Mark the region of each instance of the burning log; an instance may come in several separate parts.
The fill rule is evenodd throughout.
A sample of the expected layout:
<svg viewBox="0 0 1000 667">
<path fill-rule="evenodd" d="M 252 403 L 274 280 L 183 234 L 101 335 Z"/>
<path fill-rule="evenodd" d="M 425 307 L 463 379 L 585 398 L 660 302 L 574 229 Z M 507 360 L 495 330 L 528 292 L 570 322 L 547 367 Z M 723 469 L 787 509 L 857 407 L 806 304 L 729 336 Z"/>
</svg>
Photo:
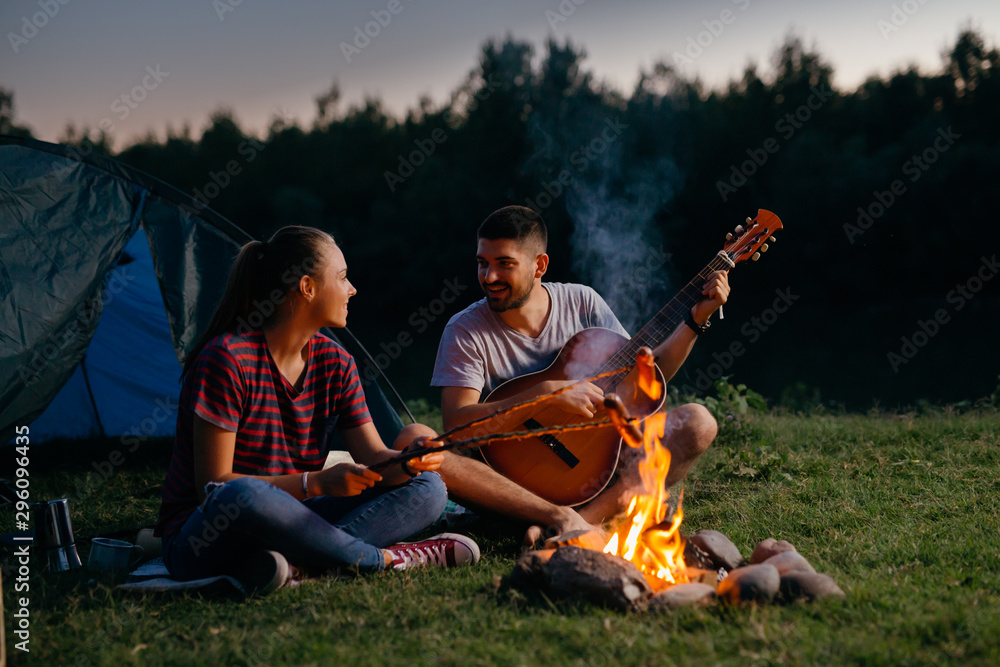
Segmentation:
<svg viewBox="0 0 1000 667">
<path fill-rule="evenodd" d="M 546 549 L 527 552 L 518 559 L 512 572 L 507 578 L 507 584 L 513 588 L 532 589 L 546 587 L 547 581 L 542 568 L 555 552 L 555 549 Z"/>
<path fill-rule="evenodd" d="M 638 610 L 645 609 L 653 592 L 642 573 L 632 564 L 620 558 L 609 557 L 597 551 L 567 545 L 558 549 L 542 567 L 550 591 L 564 597 L 582 597 L 590 601 L 624 610 Z"/>
</svg>

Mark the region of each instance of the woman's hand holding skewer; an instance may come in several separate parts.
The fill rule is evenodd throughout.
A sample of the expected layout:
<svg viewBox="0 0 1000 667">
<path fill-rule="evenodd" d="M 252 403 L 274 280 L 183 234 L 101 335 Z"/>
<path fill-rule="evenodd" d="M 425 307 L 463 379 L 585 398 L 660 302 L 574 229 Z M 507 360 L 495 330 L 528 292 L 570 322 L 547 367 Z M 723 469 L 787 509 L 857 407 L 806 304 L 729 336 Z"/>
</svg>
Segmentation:
<svg viewBox="0 0 1000 667">
<path fill-rule="evenodd" d="M 426 454 L 412 459 L 402 464 L 405 471 L 415 476 L 420 474 L 420 472 L 429 472 L 438 470 L 444 461 L 444 452 L 435 452 Z M 433 437 L 424 435 L 414 439 L 404 452 L 412 452 L 428 445 L 427 441 Z M 429 443 L 433 446 L 441 443 Z"/>
<path fill-rule="evenodd" d="M 358 495 L 369 488 L 382 479 L 382 475 L 361 464 L 346 462 L 336 464 L 325 470 L 309 474 L 311 479 L 319 482 L 321 490 L 318 495 L 340 496 L 341 497 Z"/>
</svg>

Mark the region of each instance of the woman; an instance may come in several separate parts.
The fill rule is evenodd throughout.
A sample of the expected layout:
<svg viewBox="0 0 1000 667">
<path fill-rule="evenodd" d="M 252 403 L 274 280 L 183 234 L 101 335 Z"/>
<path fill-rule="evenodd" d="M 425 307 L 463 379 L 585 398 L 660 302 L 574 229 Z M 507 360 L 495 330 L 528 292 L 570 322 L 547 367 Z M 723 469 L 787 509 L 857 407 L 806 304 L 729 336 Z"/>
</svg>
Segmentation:
<svg viewBox="0 0 1000 667">
<path fill-rule="evenodd" d="M 328 233 L 309 227 L 284 227 L 265 243 L 255 241 L 243 246 L 229 277 L 226 291 L 207 331 L 185 360 L 175 445 L 164 487 L 157 533 L 164 537 L 164 563 L 175 578 L 186 580 L 229 573 L 260 594 L 287 581 L 290 562 L 296 566 L 321 570 L 345 565 L 369 571 L 429 564 L 445 566 L 478 561 L 478 546 L 465 536 L 445 534 L 417 543 L 397 543 L 431 524 L 441 514 L 447 499 L 444 483 L 436 472 L 444 457 L 437 452 L 386 468 L 384 476 L 366 467 L 399 456 L 399 450 L 435 434 L 429 427 L 414 424 L 403 429 L 390 450 L 383 444 L 370 418 L 354 361 L 342 347 L 317 331 L 323 327 L 346 327 L 348 300 L 357 292 L 348 279 L 344 255 Z M 335 426 L 356 463 L 340 463 L 323 470 Z"/>
</svg>

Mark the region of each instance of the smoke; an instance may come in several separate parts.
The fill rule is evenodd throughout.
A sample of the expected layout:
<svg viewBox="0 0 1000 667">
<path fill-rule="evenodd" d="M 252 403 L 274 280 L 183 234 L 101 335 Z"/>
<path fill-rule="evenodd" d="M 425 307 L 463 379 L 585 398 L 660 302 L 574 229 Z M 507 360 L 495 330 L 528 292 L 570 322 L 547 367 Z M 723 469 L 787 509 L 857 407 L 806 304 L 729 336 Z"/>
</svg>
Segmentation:
<svg viewBox="0 0 1000 667">
<path fill-rule="evenodd" d="M 662 235 L 654 223 L 654 215 L 673 198 L 680 176 L 678 169 L 671 159 L 662 156 L 652 165 L 632 168 L 623 173 L 620 150 L 606 152 L 602 158 L 597 177 L 591 179 L 579 178 L 573 183 L 567 196 L 566 207 L 575 227 L 570 239 L 574 253 L 574 270 L 589 284 L 601 294 L 627 330 L 633 334 L 664 305 L 670 296 L 665 272 L 669 257 Z"/>
</svg>

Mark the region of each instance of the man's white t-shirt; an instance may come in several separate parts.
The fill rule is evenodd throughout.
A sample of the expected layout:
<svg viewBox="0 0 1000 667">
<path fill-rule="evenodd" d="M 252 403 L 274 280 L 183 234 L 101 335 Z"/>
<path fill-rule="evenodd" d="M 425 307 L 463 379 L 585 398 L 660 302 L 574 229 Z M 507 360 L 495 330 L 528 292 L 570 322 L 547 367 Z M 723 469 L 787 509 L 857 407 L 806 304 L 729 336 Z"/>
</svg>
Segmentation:
<svg viewBox="0 0 1000 667">
<path fill-rule="evenodd" d="M 431 383 L 435 387 L 466 387 L 478 390 L 485 395 L 507 380 L 544 369 L 552 363 L 565 343 L 576 333 L 586 328 L 599 327 L 611 329 L 625 336 L 629 335 L 600 295 L 590 287 L 578 284 L 542 283 L 552 300 L 549 316 L 540 334 L 533 339 L 507 326 L 488 305 L 485 298 L 471 305 L 450 319 L 442 335 Z"/>
</svg>

